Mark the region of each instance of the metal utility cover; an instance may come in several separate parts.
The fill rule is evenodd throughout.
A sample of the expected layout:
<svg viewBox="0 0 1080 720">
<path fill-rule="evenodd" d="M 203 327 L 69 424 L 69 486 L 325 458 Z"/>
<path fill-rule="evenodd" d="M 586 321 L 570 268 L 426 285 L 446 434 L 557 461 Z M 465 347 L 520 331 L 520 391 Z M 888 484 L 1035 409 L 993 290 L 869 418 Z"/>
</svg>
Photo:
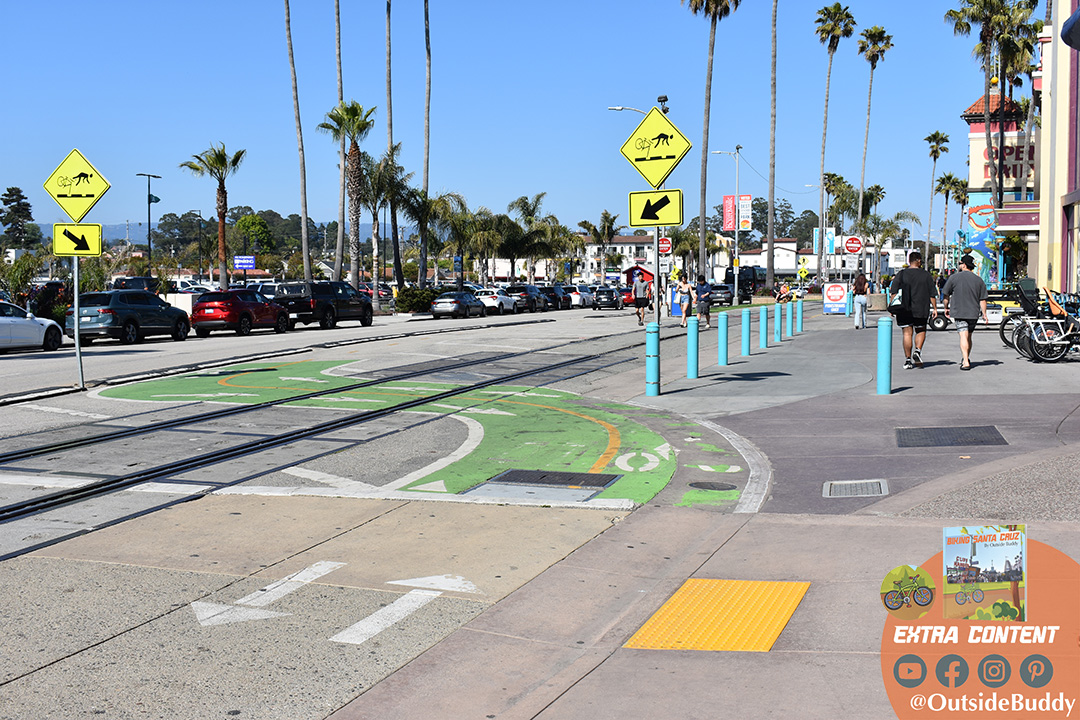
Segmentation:
<svg viewBox="0 0 1080 720">
<path fill-rule="evenodd" d="M 823 484 L 822 496 L 826 498 L 855 497 L 867 497 L 887 495 L 889 493 L 887 479 L 870 479 L 868 480 L 836 481 L 828 481 Z"/>
<path fill-rule="evenodd" d="M 585 488 L 603 488 L 618 479 L 621 475 L 613 474 L 585 473 L 533 470 L 512 469 L 504 472 L 490 479 L 490 482 L 557 487 Z"/>
<path fill-rule="evenodd" d="M 693 482 L 689 483 L 689 487 L 696 489 L 715 491 L 729 491 L 738 489 L 736 485 L 728 483 L 705 481 Z"/>
<path fill-rule="evenodd" d="M 938 447 L 1004 445 L 1008 444 L 995 426 L 964 426 L 956 427 L 896 428 L 897 447 Z"/>
</svg>

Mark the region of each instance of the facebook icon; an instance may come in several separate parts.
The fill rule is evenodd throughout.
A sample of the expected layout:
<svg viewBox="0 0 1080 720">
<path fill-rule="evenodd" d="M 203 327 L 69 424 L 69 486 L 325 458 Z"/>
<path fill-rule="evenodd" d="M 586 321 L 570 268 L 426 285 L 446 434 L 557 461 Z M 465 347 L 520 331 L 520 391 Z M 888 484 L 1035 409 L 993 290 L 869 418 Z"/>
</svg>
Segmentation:
<svg viewBox="0 0 1080 720">
<path fill-rule="evenodd" d="M 956 688 L 962 686 L 967 680 L 969 673 L 969 667 L 966 661 L 961 656 L 954 654 L 950 654 L 941 658 L 937 663 L 935 669 L 935 673 L 938 680 L 941 685 L 948 688 Z"/>
</svg>

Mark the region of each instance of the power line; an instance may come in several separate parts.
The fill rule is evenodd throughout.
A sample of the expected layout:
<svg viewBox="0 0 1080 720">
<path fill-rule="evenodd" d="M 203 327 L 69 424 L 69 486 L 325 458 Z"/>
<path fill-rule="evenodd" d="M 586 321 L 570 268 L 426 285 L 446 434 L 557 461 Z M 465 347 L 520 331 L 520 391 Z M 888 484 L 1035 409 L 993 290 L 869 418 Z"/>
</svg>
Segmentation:
<svg viewBox="0 0 1080 720">
<path fill-rule="evenodd" d="M 803 194 L 809 194 L 817 192 L 816 187 L 815 189 L 800 191 L 795 191 L 784 188 L 778 185 L 774 186 L 786 193 L 798 195 Z M 761 174 L 746 158 L 746 154 L 741 154 L 742 159 L 759 177 L 768 182 L 768 178 Z"/>
</svg>

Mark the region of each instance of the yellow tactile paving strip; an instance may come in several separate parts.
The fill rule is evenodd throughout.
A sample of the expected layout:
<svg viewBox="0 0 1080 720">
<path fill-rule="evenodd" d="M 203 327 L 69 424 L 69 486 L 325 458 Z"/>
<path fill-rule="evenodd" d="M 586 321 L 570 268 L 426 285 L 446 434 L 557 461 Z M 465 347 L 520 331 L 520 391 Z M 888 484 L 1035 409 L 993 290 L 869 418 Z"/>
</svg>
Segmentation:
<svg viewBox="0 0 1080 720">
<path fill-rule="evenodd" d="M 637 631 L 624 647 L 638 649 L 663 649 L 766 652 L 770 650 L 810 586 L 810 582 L 748 581 L 713 579 L 690 579 Z"/>
</svg>

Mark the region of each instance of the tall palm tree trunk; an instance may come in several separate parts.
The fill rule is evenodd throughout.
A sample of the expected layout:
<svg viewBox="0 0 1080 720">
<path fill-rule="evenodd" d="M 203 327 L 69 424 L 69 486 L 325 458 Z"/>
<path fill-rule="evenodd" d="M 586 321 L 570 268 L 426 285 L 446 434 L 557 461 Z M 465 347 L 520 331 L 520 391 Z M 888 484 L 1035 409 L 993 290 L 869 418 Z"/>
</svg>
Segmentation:
<svg viewBox="0 0 1080 720">
<path fill-rule="evenodd" d="M 984 59 L 984 133 L 987 155 L 990 166 L 991 194 L 992 203 L 995 208 L 1000 207 L 998 199 L 998 183 L 997 179 L 998 169 L 998 164 L 995 158 L 992 146 L 992 139 L 990 121 L 990 98 L 991 58 L 988 53 Z"/>
<path fill-rule="evenodd" d="M 932 164 L 931 192 L 930 199 L 930 205 L 928 215 L 926 240 L 924 241 L 923 264 L 923 268 L 929 268 L 930 264 L 930 238 L 932 230 L 932 220 L 933 202 L 935 193 L 936 173 L 936 158 L 934 158 Z"/>
<path fill-rule="evenodd" d="M 860 227 L 863 219 L 863 207 L 865 188 L 865 170 L 871 114 L 872 89 L 874 69 L 874 65 L 871 64 L 868 87 L 867 116 L 865 128 L 862 160 L 860 180 L 860 187 L 858 205 L 858 214 L 856 227 Z M 864 263 L 863 252 L 867 246 L 864 242 L 863 248 L 859 253 L 859 271 L 862 272 Z"/>
<path fill-rule="evenodd" d="M 944 215 L 942 237 L 943 271 L 948 262 L 946 255 L 948 243 L 947 240 L 947 223 L 949 200 L 950 194 L 948 190 L 943 194 L 944 198 Z"/>
<path fill-rule="evenodd" d="M 428 179 L 429 167 L 430 125 L 431 69 L 431 54 L 429 16 L 429 0 L 424 0 L 424 17 L 426 60 L 425 107 L 424 124 L 424 145 L 423 156 L 422 189 L 426 197 L 429 189 Z M 421 287 L 426 287 L 427 277 L 427 245 L 424 239 L 426 235 L 426 222 L 419 229 L 421 240 L 418 280 Z"/>
<path fill-rule="evenodd" d="M 352 142 L 349 149 L 348 160 L 349 171 L 347 180 L 349 201 L 349 229 L 350 283 L 354 289 L 358 289 L 360 281 L 360 248 L 359 233 L 360 209 L 360 151 L 356 142 Z"/>
<path fill-rule="evenodd" d="M 1028 109 L 1024 127 L 1024 136 L 1023 153 L 1021 163 L 1021 170 L 1019 178 L 1020 200 L 1023 201 L 1027 199 L 1027 186 L 1029 166 L 1029 156 L 1032 147 L 1031 142 L 1035 104 L 1034 91 L 1028 105 Z"/>
<path fill-rule="evenodd" d="M 767 235 L 767 264 L 766 283 L 770 288 L 773 284 L 774 279 L 775 191 L 776 144 L 776 124 L 777 92 L 776 73 L 777 51 L 777 18 L 778 0 L 773 0 L 772 8 L 771 45 L 770 135 L 770 158 L 768 200 Z"/>
<path fill-rule="evenodd" d="M 379 257 L 380 235 L 379 219 L 377 212 L 373 210 L 372 215 L 372 247 L 373 251 L 372 256 L 372 306 L 374 311 L 379 311 L 381 307 L 379 295 L 379 286 L 382 280 L 379 270 Z"/>
<path fill-rule="evenodd" d="M 219 272 L 219 288 L 227 291 L 230 279 L 227 274 L 226 251 L 226 227 L 225 220 L 228 206 L 227 201 L 227 193 L 223 179 L 218 186 L 216 200 L 216 209 L 218 217 L 218 250 Z"/>
<path fill-rule="evenodd" d="M 391 0 L 387 0 L 386 7 L 386 78 L 387 100 L 387 128 L 388 152 L 393 150 L 392 123 L 391 60 Z M 404 280 L 400 252 L 397 221 L 397 202 L 392 198 L 389 203 L 391 228 L 391 243 L 393 259 L 393 269 L 395 281 L 399 288 L 404 287 Z"/>
<path fill-rule="evenodd" d="M 706 79 L 704 110 L 700 182 L 699 223 L 699 245 L 698 252 L 700 271 L 704 275 L 706 260 L 706 223 L 707 201 L 706 196 L 708 145 L 710 123 L 711 91 L 716 26 L 718 21 L 716 13 L 712 13 L 711 17 Z"/>
<path fill-rule="evenodd" d="M 827 126 L 829 100 L 832 63 L 833 65 L 834 52 L 830 51 L 827 72 L 823 121 L 823 126 L 819 180 L 820 184 L 819 199 L 819 221 L 820 225 L 819 240 L 818 272 L 820 280 L 825 280 L 829 277 L 826 266 L 825 207 L 825 189 L 824 185 Z"/>
<path fill-rule="evenodd" d="M 345 226 L 346 190 L 346 138 L 342 133 L 339 152 L 339 206 L 337 236 L 333 276 L 334 281 L 340 281 L 342 272 L 344 249 Z M 338 99 L 339 105 L 343 104 L 343 87 L 340 14 L 340 0 L 335 0 L 335 33 Z"/>
<path fill-rule="evenodd" d="M 312 278 L 311 259 L 309 250 L 308 221 L 306 187 L 306 169 L 296 74 L 291 33 L 289 0 L 284 0 L 285 10 L 285 22 L 292 91 L 298 146 L 300 173 L 301 225 L 301 244 L 303 259 L 304 280 L 310 282 Z"/>
</svg>

